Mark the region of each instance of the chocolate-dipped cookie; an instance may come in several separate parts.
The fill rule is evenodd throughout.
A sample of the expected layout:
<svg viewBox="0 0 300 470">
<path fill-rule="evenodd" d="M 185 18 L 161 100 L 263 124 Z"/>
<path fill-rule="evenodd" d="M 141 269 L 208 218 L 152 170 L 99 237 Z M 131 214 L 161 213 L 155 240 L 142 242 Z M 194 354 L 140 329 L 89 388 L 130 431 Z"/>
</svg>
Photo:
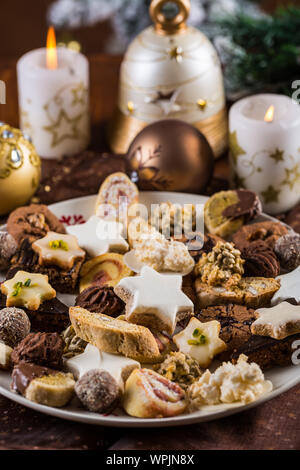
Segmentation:
<svg viewBox="0 0 300 470">
<path fill-rule="evenodd" d="M 261 203 L 257 195 L 252 191 L 241 189 L 224 191 L 213 194 L 205 204 L 204 213 L 205 224 L 209 232 L 215 235 L 226 238 L 236 232 L 242 225 L 251 220 L 261 213 L 262 209 Z"/>
<path fill-rule="evenodd" d="M 275 252 L 279 259 L 281 265 L 284 270 L 291 271 L 297 268 L 300 264 L 300 235 L 295 233 L 291 233 L 279 238 L 275 244 Z"/>
</svg>

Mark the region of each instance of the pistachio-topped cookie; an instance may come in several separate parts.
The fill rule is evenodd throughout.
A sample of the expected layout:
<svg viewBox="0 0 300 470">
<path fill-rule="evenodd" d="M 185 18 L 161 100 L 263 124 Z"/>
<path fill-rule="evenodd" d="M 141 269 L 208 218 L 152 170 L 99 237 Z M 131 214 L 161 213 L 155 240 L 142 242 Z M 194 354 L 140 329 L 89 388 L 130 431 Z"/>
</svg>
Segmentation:
<svg viewBox="0 0 300 470">
<path fill-rule="evenodd" d="M 1 286 L 1 292 L 7 296 L 6 301 L 6 307 L 24 307 L 30 310 L 37 310 L 42 302 L 53 298 L 56 296 L 56 292 L 48 282 L 48 276 L 34 273 L 29 273 L 25 271 L 18 271 L 14 277 L 4 282 Z"/>
<path fill-rule="evenodd" d="M 205 368 L 209 366 L 214 356 L 224 351 L 227 347 L 225 342 L 219 338 L 221 326 L 219 322 L 215 320 L 204 323 L 195 318 L 191 318 L 187 327 L 172 338 L 181 353 L 188 354 L 197 361 L 201 367 Z"/>
<path fill-rule="evenodd" d="M 71 269 L 77 260 L 81 260 L 85 257 L 85 253 L 79 246 L 76 237 L 72 235 L 65 235 L 54 232 L 48 232 L 45 237 L 34 242 L 32 245 L 33 250 L 39 254 L 39 263 L 42 265 L 56 265 L 64 269 Z"/>
</svg>

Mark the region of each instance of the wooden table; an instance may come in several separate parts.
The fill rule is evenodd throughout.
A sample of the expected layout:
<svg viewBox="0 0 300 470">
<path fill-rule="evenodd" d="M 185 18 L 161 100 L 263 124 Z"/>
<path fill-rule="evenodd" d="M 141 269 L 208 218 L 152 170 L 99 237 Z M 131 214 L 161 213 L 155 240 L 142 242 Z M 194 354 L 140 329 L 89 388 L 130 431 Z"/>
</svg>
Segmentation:
<svg viewBox="0 0 300 470">
<path fill-rule="evenodd" d="M 300 386 L 298 385 L 282 395 L 258 407 L 234 416 L 207 423 L 171 429 L 125 429 L 98 427 L 65 421 L 32 411 L 0 396 L 0 449 L 105 449 L 118 450 L 122 449 L 139 450 L 145 449 L 158 450 L 235 449 L 300 449 Z M 91 107 L 93 131 L 93 148 L 104 151 L 103 132 L 103 124 L 111 115 L 115 106 L 120 58 L 102 55 L 90 57 L 91 71 Z M 0 61 L 0 78 L 7 83 L 7 105 L 0 105 L 0 119 L 17 126 L 18 122 L 15 65 L 15 61 Z M 228 173 L 227 159 L 223 158 L 216 164 L 215 177 L 226 178 Z M 44 173 L 48 173 L 51 168 L 44 163 Z"/>
</svg>

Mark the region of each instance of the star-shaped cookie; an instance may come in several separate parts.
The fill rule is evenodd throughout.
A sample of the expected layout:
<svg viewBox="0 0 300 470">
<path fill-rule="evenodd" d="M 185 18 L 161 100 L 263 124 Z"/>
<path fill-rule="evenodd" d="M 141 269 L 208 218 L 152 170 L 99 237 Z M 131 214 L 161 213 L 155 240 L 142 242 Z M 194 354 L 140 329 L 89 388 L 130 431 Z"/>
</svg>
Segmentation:
<svg viewBox="0 0 300 470">
<path fill-rule="evenodd" d="M 177 320 L 188 314 L 193 314 L 193 302 L 181 291 L 182 281 L 181 275 L 174 275 L 160 274 L 148 266 L 144 266 L 141 271 L 139 276 L 123 278 L 115 288 L 115 292 L 126 304 L 126 320 L 138 324 L 151 328 L 158 331 L 165 331 L 171 334 L 174 332 Z"/>
<path fill-rule="evenodd" d="M 294 334 L 300 333 L 300 305 L 293 305 L 287 302 L 283 302 L 271 308 L 264 308 L 258 309 L 255 313 L 258 318 L 252 323 L 251 328 L 252 334 L 263 336 L 269 336 L 275 339 L 283 339 Z"/>
<path fill-rule="evenodd" d="M 7 296 L 6 301 L 6 306 L 9 307 L 15 306 L 16 307 L 24 307 L 30 310 L 37 311 L 42 302 L 56 297 L 56 292 L 48 282 L 48 276 L 46 275 L 31 273 L 24 271 L 18 271 L 14 277 L 4 282 L 1 286 L 1 292 Z"/>
<path fill-rule="evenodd" d="M 132 371 L 137 368 L 140 368 L 140 363 L 132 359 L 119 355 L 106 353 L 101 351 L 96 347 L 89 343 L 86 347 L 84 352 L 67 360 L 65 364 L 66 368 L 71 372 L 72 372 L 76 379 L 79 378 L 91 369 L 103 369 L 110 373 L 115 379 L 122 390 L 126 381 Z"/>
<path fill-rule="evenodd" d="M 123 253 L 127 251 L 128 245 L 121 234 L 123 229 L 122 224 L 117 222 L 103 220 L 97 216 L 93 215 L 88 220 L 86 223 L 66 227 L 67 232 L 77 238 L 80 247 L 84 249 L 92 258 L 108 252 L 115 251 Z"/>
<path fill-rule="evenodd" d="M 296 303 L 300 303 L 300 291 L 299 287 L 300 281 L 300 266 L 294 270 L 287 274 L 281 275 L 275 279 L 280 281 L 280 288 L 275 294 L 272 298 L 271 303 L 272 306 L 276 305 L 279 303 L 289 299 L 295 299 Z"/>
<path fill-rule="evenodd" d="M 173 340 L 178 347 L 179 351 L 189 355 L 199 362 L 200 366 L 204 368 L 209 366 L 214 356 L 222 352 L 227 348 L 226 343 L 219 338 L 220 330 L 221 326 L 219 322 L 215 320 L 203 323 L 195 318 L 191 318 L 187 327 L 179 333 L 173 337 Z"/>
<path fill-rule="evenodd" d="M 76 237 L 49 231 L 46 236 L 35 241 L 32 245 L 33 250 L 39 254 L 39 263 L 42 265 L 55 265 L 67 270 L 71 269 L 77 260 L 83 259 L 85 257 L 85 253 L 79 246 Z"/>
</svg>

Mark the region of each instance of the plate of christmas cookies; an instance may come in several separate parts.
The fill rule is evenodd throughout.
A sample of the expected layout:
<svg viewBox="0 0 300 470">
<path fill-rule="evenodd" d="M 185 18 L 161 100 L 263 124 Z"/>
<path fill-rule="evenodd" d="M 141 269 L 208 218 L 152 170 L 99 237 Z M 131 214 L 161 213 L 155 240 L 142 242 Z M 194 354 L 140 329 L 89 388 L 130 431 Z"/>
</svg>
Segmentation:
<svg viewBox="0 0 300 470">
<path fill-rule="evenodd" d="M 116 173 L 109 176 L 100 187 L 98 195 L 65 201 L 49 206 L 33 204 L 13 210 L 0 232 L 0 260 L 1 282 L 0 305 L 0 393 L 14 401 L 44 413 L 70 420 L 109 426 L 148 427 L 180 425 L 216 419 L 259 405 L 300 382 L 300 237 L 288 226 L 262 213 L 261 203 L 255 193 L 247 190 L 222 191 L 208 198 L 200 195 L 163 192 L 140 192 L 124 173 Z"/>
</svg>

